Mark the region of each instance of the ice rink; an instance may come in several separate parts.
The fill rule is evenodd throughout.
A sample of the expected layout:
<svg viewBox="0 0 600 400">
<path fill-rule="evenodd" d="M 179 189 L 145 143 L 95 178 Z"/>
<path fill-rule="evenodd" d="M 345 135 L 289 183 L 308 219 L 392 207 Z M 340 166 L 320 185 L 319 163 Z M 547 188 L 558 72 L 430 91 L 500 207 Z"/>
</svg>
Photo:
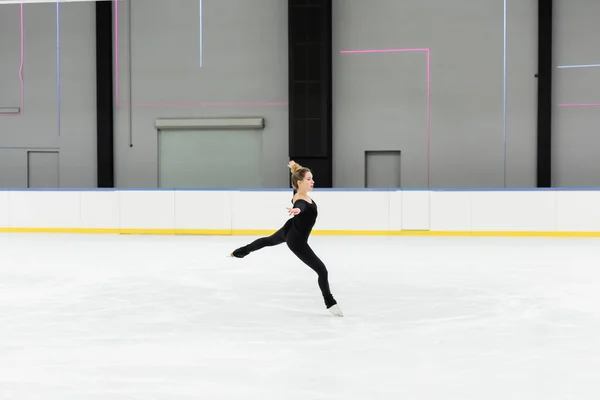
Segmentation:
<svg viewBox="0 0 600 400">
<path fill-rule="evenodd" d="M 345 314 L 342 319 L 329 315 L 322 302 L 315 273 L 298 261 L 285 245 L 265 249 L 242 260 L 225 257 L 235 248 L 255 238 L 249 237 L 71 235 L 61 234 L 0 234 L 0 399 L 28 400 L 219 399 L 301 400 L 346 399 L 579 400 L 600 399 L 600 239 L 432 237 L 312 237 L 309 243 L 329 268 L 332 291 Z"/>
</svg>

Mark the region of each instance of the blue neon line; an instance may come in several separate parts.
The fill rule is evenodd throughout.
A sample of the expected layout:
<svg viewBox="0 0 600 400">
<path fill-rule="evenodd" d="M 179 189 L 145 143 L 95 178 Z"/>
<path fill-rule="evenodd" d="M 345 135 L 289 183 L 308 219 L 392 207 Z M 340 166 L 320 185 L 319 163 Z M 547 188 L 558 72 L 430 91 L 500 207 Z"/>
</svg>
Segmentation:
<svg viewBox="0 0 600 400">
<path fill-rule="evenodd" d="M 588 64 L 584 65 L 568 65 L 560 66 L 556 67 L 559 69 L 576 68 L 583 68 L 596 67 L 600 67 L 600 64 Z"/>
<path fill-rule="evenodd" d="M 199 0 L 199 65 L 201 69 L 203 65 L 203 33 L 202 12 L 202 0 Z"/>
<path fill-rule="evenodd" d="M 504 0 L 504 22 L 503 20 L 504 28 L 504 53 L 503 57 L 504 67 L 503 65 L 504 73 L 504 100 L 503 123 L 503 129 L 504 151 L 504 187 L 506 187 L 506 124 L 507 96 L 507 0 Z"/>
<path fill-rule="evenodd" d="M 61 84 L 60 61 L 60 3 L 56 2 L 56 51 L 57 73 L 57 102 L 58 132 L 58 136 L 62 135 L 61 134 Z"/>
</svg>

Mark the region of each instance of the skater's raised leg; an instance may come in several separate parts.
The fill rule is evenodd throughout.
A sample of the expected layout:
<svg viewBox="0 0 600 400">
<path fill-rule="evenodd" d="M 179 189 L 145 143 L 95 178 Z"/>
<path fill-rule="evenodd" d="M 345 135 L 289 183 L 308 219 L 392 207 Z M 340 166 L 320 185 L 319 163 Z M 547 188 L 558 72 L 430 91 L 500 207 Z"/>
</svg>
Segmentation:
<svg viewBox="0 0 600 400">
<path fill-rule="evenodd" d="M 251 243 L 247 245 L 234 250 L 231 254 L 232 257 L 243 258 L 252 252 L 259 250 L 265 247 L 275 246 L 285 242 L 285 226 L 270 236 L 257 239 Z"/>
</svg>

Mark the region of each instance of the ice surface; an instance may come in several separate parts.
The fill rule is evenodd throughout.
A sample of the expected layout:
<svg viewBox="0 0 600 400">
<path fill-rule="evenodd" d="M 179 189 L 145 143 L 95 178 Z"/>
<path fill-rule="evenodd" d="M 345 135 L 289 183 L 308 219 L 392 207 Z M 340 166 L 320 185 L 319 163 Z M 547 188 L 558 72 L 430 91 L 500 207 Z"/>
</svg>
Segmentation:
<svg viewBox="0 0 600 400">
<path fill-rule="evenodd" d="M 313 237 L 309 243 L 329 268 L 332 290 L 345 314 L 343 318 L 330 317 L 321 299 L 315 273 L 295 258 L 285 245 L 266 249 L 240 260 L 226 257 L 229 252 L 254 237 L 149 236 L 2 234 L 0 244 L 0 399 L 112 399 L 261 399 L 296 400 L 323 399 L 478 399 L 556 399 L 597 400 L 600 396 L 600 239 L 379 237 Z"/>
</svg>

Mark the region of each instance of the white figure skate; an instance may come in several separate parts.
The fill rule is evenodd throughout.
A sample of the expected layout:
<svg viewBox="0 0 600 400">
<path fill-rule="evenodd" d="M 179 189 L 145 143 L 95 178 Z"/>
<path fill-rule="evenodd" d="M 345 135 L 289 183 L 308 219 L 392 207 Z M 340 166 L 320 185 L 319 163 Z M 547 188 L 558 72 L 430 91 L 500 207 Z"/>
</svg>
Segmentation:
<svg viewBox="0 0 600 400">
<path fill-rule="evenodd" d="M 337 304 L 336 304 L 329 308 L 328 309 L 332 315 L 340 317 L 343 317 L 343 313 L 342 311 Z"/>
</svg>

